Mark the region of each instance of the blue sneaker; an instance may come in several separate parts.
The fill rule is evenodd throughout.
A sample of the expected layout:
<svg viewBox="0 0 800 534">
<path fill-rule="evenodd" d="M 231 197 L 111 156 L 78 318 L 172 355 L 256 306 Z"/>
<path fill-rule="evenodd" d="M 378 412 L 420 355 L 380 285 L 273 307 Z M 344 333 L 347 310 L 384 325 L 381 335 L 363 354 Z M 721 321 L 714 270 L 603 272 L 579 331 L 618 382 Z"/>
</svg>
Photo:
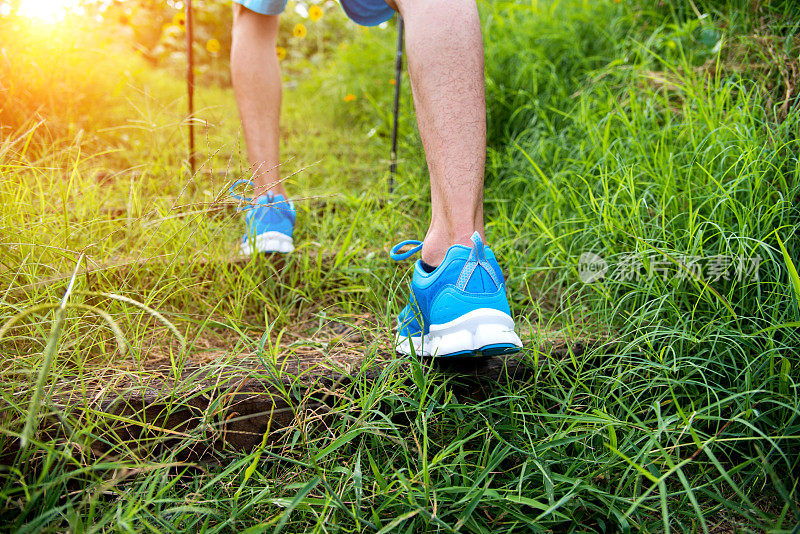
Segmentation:
<svg viewBox="0 0 800 534">
<path fill-rule="evenodd" d="M 471 238 L 474 246 L 455 245 L 449 248 L 441 265 L 431 271 L 419 259 L 415 265 L 409 302 L 398 316 L 398 330 L 396 338 L 396 349 L 400 354 L 441 357 L 509 354 L 520 350 L 522 343 L 515 331 L 506 294 L 503 275 L 494 255 L 488 246 L 484 245 L 476 231 Z M 422 249 L 422 241 L 408 240 L 393 246 L 390 256 L 397 261 L 404 260 Z M 415 245 L 409 251 L 400 253 L 400 249 L 408 245 Z"/>
<path fill-rule="evenodd" d="M 255 253 L 269 253 L 273 252 L 286 253 L 292 252 L 294 248 L 292 239 L 296 215 L 294 204 L 281 195 L 268 193 L 256 198 L 244 197 L 234 194 L 234 189 L 241 184 L 254 185 L 250 180 L 239 180 L 230 187 L 232 197 L 252 204 L 240 210 L 245 212 L 246 233 L 243 237 L 240 249 L 243 255 L 249 256 Z"/>
</svg>

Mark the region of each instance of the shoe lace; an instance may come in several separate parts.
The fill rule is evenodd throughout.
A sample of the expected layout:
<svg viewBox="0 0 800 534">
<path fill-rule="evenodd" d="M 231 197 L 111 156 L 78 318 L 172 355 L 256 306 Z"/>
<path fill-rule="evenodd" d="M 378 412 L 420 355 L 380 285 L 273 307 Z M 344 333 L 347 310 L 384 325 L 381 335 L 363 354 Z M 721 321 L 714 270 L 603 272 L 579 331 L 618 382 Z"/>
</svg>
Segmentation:
<svg viewBox="0 0 800 534">
<path fill-rule="evenodd" d="M 423 242 L 418 240 L 406 240 L 394 245 L 390 251 L 390 257 L 395 261 L 402 261 L 407 259 L 421 250 L 423 246 Z M 413 245 L 413 247 L 407 251 L 403 252 L 399 250 L 408 245 Z"/>
<path fill-rule="evenodd" d="M 456 284 L 457 289 L 464 290 L 478 266 L 481 266 L 487 273 L 498 289 L 502 285 L 498 278 L 493 267 L 486 258 L 484 245 L 479 233 L 477 231 L 472 234 L 471 239 L 473 246 L 471 249 L 470 254 L 460 274 Z M 395 245 L 390 251 L 390 258 L 396 261 L 402 261 L 422 250 L 423 242 L 418 240 L 405 240 Z M 413 246 L 409 250 L 402 252 L 400 250 L 409 245 Z"/>
<path fill-rule="evenodd" d="M 237 211 L 246 211 L 254 208 L 256 200 L 254 197 L 251 197 L 239 195 L 234 192 L 237 187 L 243 184 L 252 187 L 256 187 L 253 181 L 245 179 L 240 179 L 232 184 L 229 189 L 229 192 L 232 198 L 244 201 L 250 205 L 243 206 L 237 206 Z M 266 194 L 269 204 L 272 204 L 274 196 L 271 192 L 267 192 Z"/>
</svg>

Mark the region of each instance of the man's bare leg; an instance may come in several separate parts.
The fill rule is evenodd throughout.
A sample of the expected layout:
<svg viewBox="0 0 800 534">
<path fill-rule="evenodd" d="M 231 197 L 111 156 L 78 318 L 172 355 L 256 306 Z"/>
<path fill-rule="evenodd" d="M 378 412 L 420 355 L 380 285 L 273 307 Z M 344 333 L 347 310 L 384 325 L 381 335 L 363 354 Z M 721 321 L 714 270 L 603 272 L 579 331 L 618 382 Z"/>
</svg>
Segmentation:
<svg viewBox="0 0 800 534">
<path fill-rule="evenodd" d="M 279 123 L 282 93 L 280 68 L 276 52 L 276 44 L 279 22 L 279 15 L 263 15 L 250 10 L 234 3 L 234 20 L 232 33 L 231 70 L 233 87 L 242 123 L 248 158 L 252 168 L 256 197 L 269 191 L 288 197 L 279 172 Z"/>
<path fill-rule="evenodd" d="M 431 223 L 424 241 L 422 260 L 429 265 L 438 266 L 444 258 L 447 249 L 454 244 L 471 245 L 470 236 L 477 230 L 484 238 L 483 207 L 483 190 L 486 143 L 486 125 L 483 42 L 475 0 L 397 0 L 397 7 L 405 21 L 408 64 L 418 123 L 430 174 L 432 209 Z"/>
</svg>

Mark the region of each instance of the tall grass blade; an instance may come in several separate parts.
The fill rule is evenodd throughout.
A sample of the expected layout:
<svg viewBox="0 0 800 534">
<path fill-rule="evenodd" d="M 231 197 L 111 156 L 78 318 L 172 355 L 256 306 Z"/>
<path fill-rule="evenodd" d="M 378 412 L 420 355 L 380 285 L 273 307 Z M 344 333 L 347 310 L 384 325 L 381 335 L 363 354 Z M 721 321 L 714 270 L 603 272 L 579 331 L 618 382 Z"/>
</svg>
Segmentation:
<svg viewBox="0 0 800 534">
<path fill-rule="evenodd" d="M 301 488 L 295 496 L 290 502 L 283 513 L 280 520 L 273 531 L 273 534 L 277 534 L 280 533 L 286 524 L 292 512 L 319 483 L 321 479 L 319 476 L 314 476 L 307 484 Z"/>
<path fill-rule="evenodd" d="M 791 283 L 794 290 L 795 302 L 800 312 L 800 276 L 788 251 L 776 230 L 774 234 L 781 250 L 788 270 Z"/>
<path fill-rule="evenodd" d="M 26 448 L 34 431 L 38 425 L 38 420 L 40 405 L 49 371 L 54 361 L 58 347 L 66 309 L 67 303 L 72 293 L 83 256 L 81 253 L 77 261 L 66 290 L 56 311 L 46 347 L 43 354 L 43 358 L 37 379 L 29 405 L 25 422 L 20 438 L 21 450 Z"/>
</svg>

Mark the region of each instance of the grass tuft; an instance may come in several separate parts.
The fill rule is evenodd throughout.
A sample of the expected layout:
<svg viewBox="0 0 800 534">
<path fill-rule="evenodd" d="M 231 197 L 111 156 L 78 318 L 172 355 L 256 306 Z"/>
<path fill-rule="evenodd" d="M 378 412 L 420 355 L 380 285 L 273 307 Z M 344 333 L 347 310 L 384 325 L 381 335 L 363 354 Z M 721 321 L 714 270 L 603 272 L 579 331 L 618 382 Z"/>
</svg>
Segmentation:
<svg viewBox="0 0 800 534">
<path fill-rule="evenodd" d="M 331 56 L 289 68 L 297 83 L 285 87 L 282 173 L 298 207 L 297 251 L 286 258 L 233 258 L 243 225 L 227 187 L 248 173 L 230 88 L 200 87 L 197 98 L 204 159 L 194 176 L 185 170 L 183 84 L 168 71 L 143 66 L 113 80 L 120 93 L 108 103 L 75 80 L 76 107 L 20 112 L 0 140 L 0 374 L 0 518 L 9 530 L 356 531 L 398 532 L 697 531 L 792 532 L 800 520 L 797 486 L 800 451 L 800 337 L 798 108 L 796 104 L 798 14 L 794 3 L 695 0 L 663 3 L 566 0 L 479 3 L 485 36 L 489 141 L 486 184 L 487 236 L 506 270 L 511 305 L 526 345 L 519 364 L 476 386 L 472 373 L 389 353 L 393 319 L 407 295 L 408 266 L 389 263 L 386 252 L 395 241 L 425 234 L 430 206 L 425 160 L 415 126 L 409 84 L 403 84 L 398 191 L 386 195 L 395 28 L 362 30 L 336 23 L 345 40 Z M 25 54 L 19 40 L 9 71 L 16 79 L 43 58 Z M 582 277 L 590 261 L 605 272 L 587 284 Z M 81 128 L 62 127 L 76 109 L 81 113 Z M 22 31 L 0 25 L 0 37 Z M 68 67 L 73 81 L 83 62 Z"/>
</svg>

